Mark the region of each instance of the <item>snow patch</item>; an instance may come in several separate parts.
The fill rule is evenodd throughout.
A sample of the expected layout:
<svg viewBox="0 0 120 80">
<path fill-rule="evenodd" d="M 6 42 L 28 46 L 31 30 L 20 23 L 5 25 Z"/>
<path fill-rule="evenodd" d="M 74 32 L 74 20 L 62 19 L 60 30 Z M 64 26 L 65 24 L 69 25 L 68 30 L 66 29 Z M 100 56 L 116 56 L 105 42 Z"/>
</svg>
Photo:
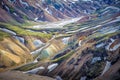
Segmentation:
<svg viewBox="0 0 120 80">
<path fill-rule="evenodd" d="M 87 77 L 85 76 L 83 77 L 81 77 L 80 80 L 86 80 Z"/>
<path fill-rule="evenodd" d="M 103 10 L 114 9 L 118 11 L 120 11 L 120 8 L 112 6 L 108 6 L 110 7 L 107 7 Z"/>
<path fill-rule="evenodd" d="M 25 43 L 25 39 L 22 37 L 16 36 L 12 36 L 16 38 L 15 39 L 19 40 L 23 45 Z"/>
<path fill-rule="evenodd" d="M 94 2 L 91 0 L 81 0 L 84 1 L 89 1 Z"/>
<path fill-rule="evenodd" d="M 63 0 L 66 2 L 67 2 L 67 0 Z"/>
<path fill-rule="evenodd" d="M 91 64 L 92 62 L 92 64 L 96 62 L 101 60 L 101 57 L 94 57 L 92 60 Z"/>
<path fill-rule="evenodd" d="M 101 44 L 97 44 L 96 47 L 97 48 L 103 47 L 105 44 L 103 43 L 99 43 Z"/>
<path fill-rule="evenodd" d="M 65 37 L 67 38 L 63 38 L 62 41 L 64 44 L 68 44 L 68 39 L 69 41 L 70 37 Z"/>
<path fill-rule="evenodd" d="M 110 51 L 114 51 L 118 49 L 120 47 L 120 43 L 114 46 L 114 47 L 109 49 Z"/>
<path fill-rule="evenodd" d="M 5 9 L 6 8 L 9 13 L 10 11 L 9 7 L 5 5 Z"/>
<path fill-rule="evenodd" d="M 56 80 L 63 80 L 60 76 L 56 76 Z"/>
<path fill-rule="evenodd" d="M 34 40 L 33 43 L 36 47 L 40 47 L 43 43 L 44 44 L 42 41 L 37 39 L 38 40 Z"/>
<path fill-rule="evenodd" d="M 14 12 L 13 15 L 18 16 L 17 13 Z"/>
<path fill-rule="evenodd" d="M 40 70 L 44 70 L 46 68 L 42 67 L 39 67 L 25 72 L 22 73 L 24 73 L 35 74 Z"/>
<path fill-rule="evenodd" d="M 22 0 L 19 0 L 21 4 L 28 6 L 29 6 L 27 2 L 23 2 Z"/>
<path fill-rule="evenodd" d="M 55 69 L 58 65 L 58 63 L 54 63 L 50 65 L 49 65 L 47 69 L 50 71 L 48 72 L 50 72 Z"/>
<path fill-rule="evenodd" d="M 111 38 L 110 40 L 113 41 L 106 46 L 106 50 L 110 51 L 114 51 L 118 49 L 120 47 L 120 43 L 115 45 L 113 48 L 110 48 L 110 47 L 114 42 L 115 40 Z"/>
<path fill-rule="evenodd" d="M 8 33 L 12 35 L 16 35 L 16 33 L 8 29 L 2 28 L 0 28 L 0 30 L 1 30 Z"/>
<path fill-rule="evenodd" d="M 38 17 L 33 20 L 35 21 L 39 20 L 38 19 Z"/>
<path fill-rule="evenodd" d="M 51 15 L 52 15 L 52 11 L 47 8 L 49 7 L 45 8 L 45 11 Z"/>
<path fill-rule="evenodd" d="M 111 62 L 107 61 L 106 64 L 106 65 L 101 75 L 103 75 L 111 66 Z"/>
</svg>

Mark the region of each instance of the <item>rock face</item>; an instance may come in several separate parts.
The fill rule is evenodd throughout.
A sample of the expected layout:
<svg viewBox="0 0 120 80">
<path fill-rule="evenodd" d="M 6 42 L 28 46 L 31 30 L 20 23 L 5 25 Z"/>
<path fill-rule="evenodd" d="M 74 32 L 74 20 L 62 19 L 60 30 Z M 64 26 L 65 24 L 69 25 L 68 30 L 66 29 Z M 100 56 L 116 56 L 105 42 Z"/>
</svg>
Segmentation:
<svg viewBox="0 0 120 80">
<path fill-rule="evenodd" d="M 0 45 L 3 45 L 1 46 L 0 47 L 0 69 L 2 69 L 7 68 L 12 66 L 16 66 L 22 64 L 24 64 L 33 60 L 32 54 L 31 56 L 30 54 L 30 50 L 22 44 L 17 40 L 16 40 L 12 38 L 4 38 L 4 40 L 0 42 Z"/>
</svg>

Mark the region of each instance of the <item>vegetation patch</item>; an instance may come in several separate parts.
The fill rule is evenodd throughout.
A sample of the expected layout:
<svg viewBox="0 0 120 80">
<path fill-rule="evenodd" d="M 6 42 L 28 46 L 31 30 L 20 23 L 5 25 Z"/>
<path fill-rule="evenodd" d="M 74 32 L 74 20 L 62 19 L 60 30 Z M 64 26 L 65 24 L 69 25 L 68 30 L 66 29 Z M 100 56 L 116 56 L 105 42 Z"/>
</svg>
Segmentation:
<svg viewBox="0 0 120 80">
<path fill-rule="evenodd" d="M 8 29 L 13 31 L 17 33 L 17 35 L 28 36 L 34 36 L 39 37 L 45 39 L 43 38 L 50 39 L 52 36 L 52 34 L 48 34 L 40 32 L 34 32 L 26 30 L 23 28 L 19 26 L 15 26 L 5 23 L 0 23 L 0 27 L 1 26 Z"/>
</svg>

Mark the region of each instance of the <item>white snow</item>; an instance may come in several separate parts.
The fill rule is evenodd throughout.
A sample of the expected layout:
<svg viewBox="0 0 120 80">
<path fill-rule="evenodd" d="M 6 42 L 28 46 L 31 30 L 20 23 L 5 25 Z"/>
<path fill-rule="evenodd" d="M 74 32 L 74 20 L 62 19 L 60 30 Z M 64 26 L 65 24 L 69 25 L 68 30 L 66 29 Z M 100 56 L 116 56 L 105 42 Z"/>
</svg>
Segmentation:
<svg viewBox="0 0 120 80">
<path fill-rule="evenodd" d="M 103 47 L 105 44 L 103 43 L 99 43 L 101 44 L 97 44 L 96 47 L 97 48 Z"/>
<path fill-rule="evenodd" d="M 94 57 L 91 62 L 92 64 L 96 62 L 101 60 L 101 57 Z"/>
<path fill-rule="evenodd" d="M 36 3 L 36 6 L 40 7 L 40 4 L 38 3 Z"/>
<path fill-rule="evenodd" d="M 33 44 L 37 47 L 39 47 L 44 44 L 41 40 L 36 39 L 36 40 L 33 41 Z"/>
<path fill-rule="evenodd" d="M 87 10 L 82 11 L 86 14 L 87 14 Z"/>
<path fill-rule="evenodd" d="M 37 17 L 33 20 L 36 21 L 38 20 L 38 17 Z"/>
<path fill-rule="evenodd" d="M 16 35 L 16 33 L 8 29 L 2 28 L 0 28 L 0 30 L 1 30 L 8 33 L 12 35 Z"/>
<path fill-rule="evenodd" d="M 16 16 L 18 16 L 17 13 L 14 12 L 13 14 Z"/>
<path fill-rule="evenodd" d="M 110 51 L 114 51 L 118 49 L 120 47 L 120 43 L 114 46 L 114 47 L 109 49 Z"/>
<path fill-rule="evenodd" d="M 114 9 L 118 11 L 120 11 L 120 8 L 112 6 L 109 6 L 107 7 L 103 10 Z"/>
<path fill-rule="evenodd" d="M 45 0 L 42 0 L 42 2 L 45 2 Z"/>
<path fill-rule="evenodd" d="M 67 0 L 63 0 L 66 2 L 67 2 Z"/>
<path fill-rule="evenodd" d="M 63 79 L 59 76 L 56 76 L 56 80 L 61 80 Z"/>
<path fill-rule="evenodd" d="M 83 45 L 81 44 L 82 40 L 79 41 L 79 46 Z"/>
<path fill-rule="evenodd" d="M 33 63 L 37 63 L 38 61 L 36 58 L 33 62 Z"/>
<path fill-rule="evenodd" d="M 35 74 L 40 70 L 44 70 L 46 68 L 42 67 L 39 67 L 25 72 L 22 73 L 28 73 Z"/>
<path fill-rule="evenodd" d="M 83 77 L 81 77 L 80 80 L 86 80 L 87 77 L 85 76 Z"/>
<path fill-rule="evenodd" d="M 22 0 L 19 0 L 21 4 L 28 6 L 29 6 L 27 2 L 23 2 Z"/>
<path fill-rule="evenodd" d="M 19 40 L 23 45 L 25 43 L 25 39 L 22 37 L 16 36 L 12 36 L 16 38 L 15 39 Z"/>
<path fill-rule="evenodd" d="M 71 0 L 75 2 L 79 0 Z"/>
<path fill-rule="evenodd" d="M 81 0 L 84 1 L 91 1 L 92 3 L 92 0 Z"/>
<path fill-rule="evenodd" d="M 58 63 L 54 63 L 50 65 L 49 65 L 47 69 L 50 71 L 48 72 L 50 72 L 55 69 L 58 65 Z"/>
<path fill-rule="evenodd" d="M 113 48 L 110 48 L 110 47 L 114 42 L 115 40 L 111 38 L 111 41 L 113 41 L 106 46 L 106 50 L 110 51 L 114 51 L 120 47 L 120 43 L 115 45 Z"/>
<path fill-rule="evenodd" d="M 5 9 L 6 8 L 9 13 L 10 11 L 9 7 L 5 5 Z"/>
<path fill-rule="evenodd" d="M 106 64 L 106 65 L 101 75 L 103 75 L 111 66 L 111 62 L 107 61 Z"/>
<path fill-rule="evenodd" d="M 68 44 L 68 39 L 69 41 L 70 37 L 66 37 L 62 39 L 62 41 L 64 44 Z"/>
<path fill-rule="evenodd" d="M 49 7 L 45 8 L 45 11 L 51 15 L 52 15 L 52 11 L 49 9 L 47 8 Z"/>
</svg>

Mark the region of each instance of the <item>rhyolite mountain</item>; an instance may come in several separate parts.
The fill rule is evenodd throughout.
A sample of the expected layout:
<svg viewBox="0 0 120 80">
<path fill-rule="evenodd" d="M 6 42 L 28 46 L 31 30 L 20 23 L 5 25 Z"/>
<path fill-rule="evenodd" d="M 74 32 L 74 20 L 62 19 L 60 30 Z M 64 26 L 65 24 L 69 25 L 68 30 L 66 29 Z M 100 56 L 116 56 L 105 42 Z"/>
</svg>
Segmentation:
<svg viewBox="0 0 120 80">
<path fill-rule="evenodd" d="M 0 0 L 0 80 L 58 80 L 120 80 L 120 0 Z"/>
<path fill-rule="evenodd" d="M 51 21 L 51 22 L 71 17 L 76 17 L 84 15 L 92 14 L 93 13 L 97 10 L 98 10 L 107 6 L 114 5 L 115 5 L 119 6 L 119 2 L 114 0 L 115 1 L 109 0 L 96 0 L 98 1 L 94 0 L 1 0 L 0 3 L 0 21 L 3 22 L 11 22 L 11 23 L 15 21 L 16 22 L 22 23 L 26 20 L 41 21 Z"/>
</svg>

